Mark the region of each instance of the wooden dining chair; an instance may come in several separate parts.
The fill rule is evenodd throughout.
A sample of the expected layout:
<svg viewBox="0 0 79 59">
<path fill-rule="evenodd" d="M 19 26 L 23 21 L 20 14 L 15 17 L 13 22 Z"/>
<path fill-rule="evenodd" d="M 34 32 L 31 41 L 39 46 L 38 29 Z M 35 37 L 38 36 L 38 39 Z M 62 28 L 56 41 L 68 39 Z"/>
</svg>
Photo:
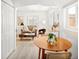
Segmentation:
<svg viewBox="0 0 79 59">
<path fill-rule="evenodd" d="M 72 56 L 71 52 L 51 52 L 53 53 L 48 52 L 47 54 L 46 52 L 46 59 L 71 59 L 71 54 Z"/>
</svg>

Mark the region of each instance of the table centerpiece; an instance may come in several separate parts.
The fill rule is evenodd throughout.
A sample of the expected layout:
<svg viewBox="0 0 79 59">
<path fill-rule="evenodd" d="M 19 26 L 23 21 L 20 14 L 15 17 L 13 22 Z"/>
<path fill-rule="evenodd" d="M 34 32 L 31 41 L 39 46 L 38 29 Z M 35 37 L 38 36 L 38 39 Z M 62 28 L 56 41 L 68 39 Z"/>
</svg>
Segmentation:
<svg viewBox="0 0 79 59">
<path fill-rule="evenodd" d="M 56 35 L 52 33 L 49 33 L 48 36 L 48 40 L 47 40 L 50 45 L 54 45 L 57 41 Z"/>
</svg>

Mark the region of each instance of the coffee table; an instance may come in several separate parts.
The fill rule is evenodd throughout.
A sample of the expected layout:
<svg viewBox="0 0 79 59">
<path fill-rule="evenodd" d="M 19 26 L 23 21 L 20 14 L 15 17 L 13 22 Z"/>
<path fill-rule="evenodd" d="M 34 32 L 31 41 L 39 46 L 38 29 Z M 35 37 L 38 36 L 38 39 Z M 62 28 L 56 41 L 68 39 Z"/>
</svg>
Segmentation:
<svg viewBox="0 0 79 59">
<path fill-rule="evenodd" d="M 40 54 L 42 49 L 42 59 L 44 59 L 45 55 L 45 50 L 52 51 L 57 51 L 55 52 L 62 51 L 68 51 L 69 47 L 70 49 L 72 45 L 71 42 L 66 39 L 62 38 L 57 38 L 57 40 L 56 45 L 51 45 L 53 46 L 49 45 L 48 41 L 47 43 L 48 36 L 42 36 L 40 37 L 39 37 L 34 40 L 34 44 L 38 47 L 39 47 L 39 54 L 38 59 L 40 59 Z"/>
</svg>

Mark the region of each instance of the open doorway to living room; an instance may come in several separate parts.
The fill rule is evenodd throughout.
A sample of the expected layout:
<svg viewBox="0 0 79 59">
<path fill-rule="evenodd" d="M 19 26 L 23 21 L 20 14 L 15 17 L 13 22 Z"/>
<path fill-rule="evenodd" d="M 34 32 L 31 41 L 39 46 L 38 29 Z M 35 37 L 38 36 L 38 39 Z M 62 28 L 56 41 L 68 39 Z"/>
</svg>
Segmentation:
<svg viewBox="0 0 79 59">
<path fill-rule="evenodd" d="M 59 8 L 53 6 L 49 6 L 39 5 L 35 4 L 37 5 L 31 5 L 22 7 L 18 7 L 17 10 L 17 28 L 16 26 L 17 30 L 17 34 L 16 32 L 17 36 L 16 44 L 19 40 L 19 42 L 24 42 L 28 40 L 34 40 L 34 38 L 42 35 L 48 35 L 48 33 L 54 31 L 52 30 L 57 31 L 58 33 L 59 25 L 59 10 L 60 12 Z M 56 30 L 54 30 L 54 27 L 52 26 L 55 26 Z"/>
</svg>

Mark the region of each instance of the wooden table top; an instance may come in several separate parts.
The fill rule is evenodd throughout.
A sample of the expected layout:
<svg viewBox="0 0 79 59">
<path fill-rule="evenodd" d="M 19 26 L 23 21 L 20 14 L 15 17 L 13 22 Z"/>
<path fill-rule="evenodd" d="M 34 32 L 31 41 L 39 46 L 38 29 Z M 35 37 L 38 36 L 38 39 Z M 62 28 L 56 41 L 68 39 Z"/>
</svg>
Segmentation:
<svg viewBox="0 0 79 59">
<path fill-rule="evenodd" d="M 51 51 L 60 51 L 69 50 L 67 49 L 71 48 L 72 45 L 71 42 L 66 39 L 62 38 L 57 38 L 57 40 L 56 45 L 54 45 L 50 46 L 47 41 L 48 37 L 46 36 L 42 36 L 37 38 L 34 40 L 35 45 L 39 47 L 40 48 Z"/>
</svg>

